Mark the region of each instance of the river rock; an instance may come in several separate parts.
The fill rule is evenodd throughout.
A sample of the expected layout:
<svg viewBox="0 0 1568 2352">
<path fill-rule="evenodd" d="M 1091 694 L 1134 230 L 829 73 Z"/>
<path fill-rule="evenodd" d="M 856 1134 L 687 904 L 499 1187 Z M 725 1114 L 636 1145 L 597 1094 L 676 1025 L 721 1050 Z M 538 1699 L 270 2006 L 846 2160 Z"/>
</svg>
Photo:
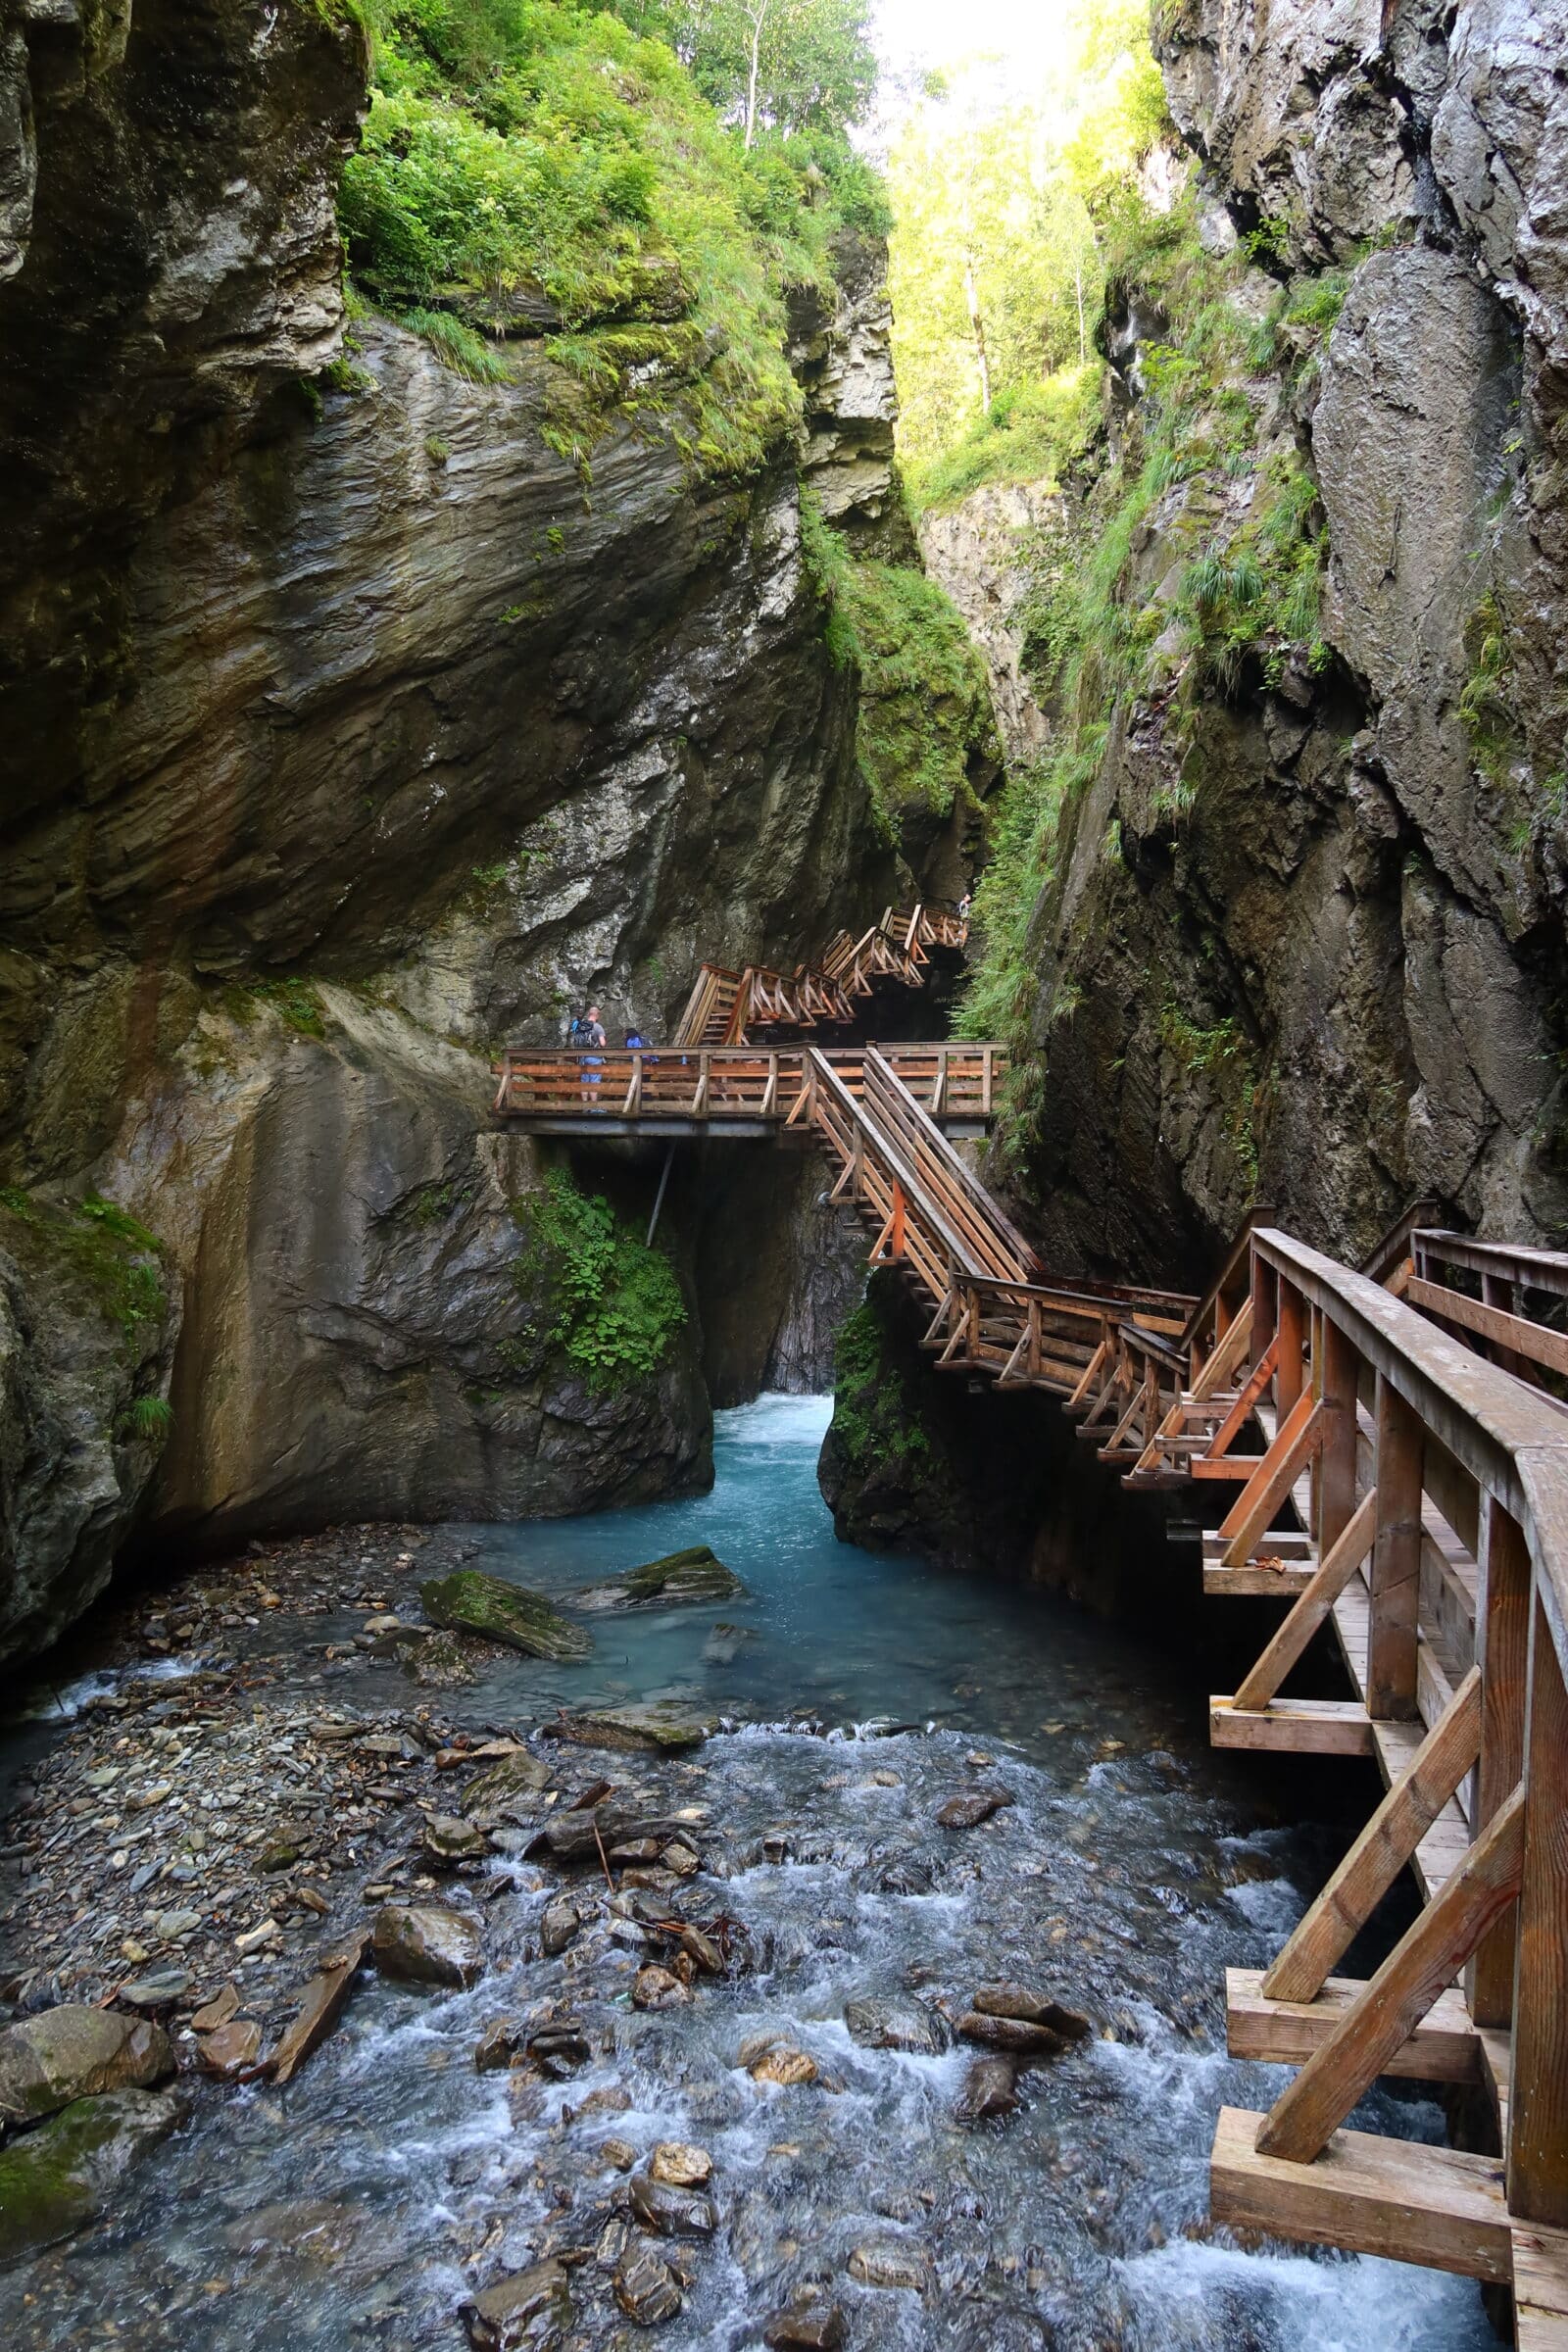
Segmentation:
<svg viewBox="0 0 1568 2352">
<path fill-rule="evenodd" d="M 541 1728 L 541 1736 L 588 1746 L 629 1752 L 643 1751 L 673 1752 L 699 1745 L 717 1731 L 720 1722 L 716 1712 L 702 1711 L 675 1701 L 653 1701 L 625 1705 L 573 1716 L 563 1714 Z"/>
<path fill-rule="evenodd" d="M 819 2078 L 817 2063 L 806 2053 L 776 2036 L 751 2037 L 741 2045 L 740 2061 L 754 2080 L 786 2087 L 815 2083 Z"/>
<path fill-rule="evenodd" d="M 172 2093 L 130 2087 L 77 2099 L 43 2124 L 0 2149 L 0 2261 L 13 2260 L 64 2237 L 104 2211 L 118 2182 L 137 2160 L 172 2131 L 184 2112 L 180 2101 Z"/>
<path fill-rule="evenodd" d="M 973 1997 L 972 2010 L 982 2015 L 1046 2027 L 1065 2040 L 1082 2040 L 1094 2031 L 1089 2018 L 1014 1981 L 980 1987 Z"/>
<path fill-rule="evenodd" d="M 376 1966 L 385 1974 L 414 1981 L 452 1985 L 470 1985 L 482 1974 L 481 1936 L 477 1923 L 466 1915 L 439 1905 L 387 1904 L 377 1913 L 372 1932 L 372 1949 Z"/>
<path fill-rule="evenodd" d="M 717 2226 L 717 2212 L 711 2198 L 699 2190 L 674 2186 L 647 2174 L 633 2179 L 630 2191 L 633 2214 L 641 2226 L 662 2236 L 711 2237 Z"/>
<path fill-rule="evenodd" d="M 880 1998 L 857 1998 L 845 2003 L 844 2022 L 852 2039 L 861 2047 L 938 2056 L 948 2047 L 948 2035 L 942 2019 L 918 2003 Z"/>
<path fill-rule="evenodd" d="M 997 2017 L 971 2010 L 957 2020 L 956 2031 L 962 2037 L 1008 2053 L 1024 2061 L 1059 2055 L 1067 2045 L 1066 2038 L 1049 2027 L 1011 2018 Z"/>
<path fill-rule="evenodd" d="M 543 2346 L 568 2329 L 573 2319 L 568 2278 L 561 2262 L 550 2258 L 496 2283 L 461 2306 L 461 2315 L 474 2352 L 523 2352 L 523 2347 Z"/>
<path fill-rule="evenodd" d="M 648 2246 L 636 2246 L 627 2250 L 616 2264 L 612 2280 L 618 2307 L 639 2327 L 656 2327 L 677 2316 L 682 2307 L 682 2295 L 669 2266 Z"/>
<path fill-rule="evenodd" d="M 529 2060 L 550 2079 L 560 2081 L 566 2079 L 590 2062 L 593 2052 L 587 2035 L 577 2018 L 567 2017 L 543 2025 L 528 2035 L 525 2049 Z"/>
<path fill-rule="evenodd" d="M 745 1585 L 705 1544 L 687 1548 L 630 1570 L 623 1575 L 578 1591 L 572 1596 L 574 1606 L 595 1611 L 710 1602 L 747 1595 Z"/>
<path fill-rule="evenodd" d="M 866 2241 L 853 2249 L 848 2266 L 850 2276 L 865 2286 L 926 2294 L 932 2282 L 931 2260 L 922 2248 L 895 2239 Z"/>
<path fill-rule="evenodd" d="M 500 2017 L 487 2027 L 474 2047 L 474 2065 L 477 2072 L 503 2071 L 509 2068 L 524 2045 L 526 2038 L 525 2030 L 517 2020 Z"/>
<path fill-rule="evenodd" d="M 466 1785 L 461 1801 L 463 1815 L 472 1818 L 491 1814 L 523 1799 L 533 1797 L 550 1786 L 552 1775 L 548 1766 L 526 1750 L 517 1750 L 495 1761 Z"/>
<path fill-rule="evenodd" d="M 599 1806 L 552 1813 L 540 1826 L 525 1850 L 530 1859 L 548 1859 L 559 1864 L 590 1864 L 599 1867 L 601 1843 L 606 1849 L 647 1835 L 662 1843 L 681 1833 L 679 1822 Z"/>
<path fill-rule="evenodd" d="M 581 1924 L 576 1904 L 570 1896 L 563 1894 L 554 1897 L 546 1906 L 540 1920 L 540 1942 L 542 1953 L 547 1957 L 555 1957 L 566 1949 L 578 1933 Z"/>
<path fill-rule="evenodd" d="M 1010 1792 L 1003 1790 L 988 1790 L 956 1795 L 945 1802 L 936 1815 L 937 1825 L 949 1829 L 967 1829 L 980 1825 L 1000 1810 L 1014 1803 L 1015 1799 Z"/>
<path fill-rule="evenodd" d="M 693 2144 L 667 2141 L 656 2145 L 649 2163 L 650 2179 L 677 2188 L 704 2188 L 711 2179 L 713 2170 L 712 2157 L 707 2150 Z"/>
<path fill-rule="evenodd" d="M 46 2116 L 84 2096 L 155 2085 L 175 2070 L 169 2036 L 155 2022 L 69 2003 L 0 2030 L 0 2124 L 14 2126 Z"/>
<path fill-rule="evenodd" d="M 689 1988 L 669 1971 L 655 1963 L 650 1963 L 639 1969 L 633 1983 L 631 1993 L 632 2004 L 642 2010 L 658 2010 L 686 2003 L 692 1998 Z"/>
<path fill-rule="evenodd" d="M 1000 2053 L 977 2059 L 969 2069 L 956 2110 L 958 2121 L 968 2123 L 1001 2119 L 1016 2111 L 1019 2102 L 1016 2085 L 1016 2067 L 1011 2057 Z"/>
<path fill-rule="evenodd" d="M 298 2008 L 281 2034 L 270 2062 L 273 2082 L 282 2087 L 334 2028 L 372 1944 L 370 1934 L 360 1931 L 333 1952 L 323 1955 L 319 1969 L 307 1985 Z"/>
<path fill-rule="evenodd" d="M 470 1823 L 451 1816 L 433 1815 L 426 1820 L 420 1840 L 425 1853 L 438 1864 L 452 1866 L 464 1861 L 484 1858 L 490 1850 L 484 1834 Z"/>
<path fill-rule="evenodd" d="M 539 1657 L 563 1663 L 588 1656 L 594 1646 L 587 1631 L 572 1624 L 541 1594 L 480 1571 L 461 1568 L 444 1578 L 428 1580 L 419 1587 L 420 1600 L 430 1621 L 449 1630 L 473 1634 Z"/>
<path fill-rule="evenodd" d="M 846 2325 L 842 2309 L 836 2305 L 823 2306 L 814 2302 L 807 2306 L 786 2309 L 774 2315 L 764 2329 L 763 2340 L 770 2352 L 839 2352 L 845 2341 Z"/>
<path fill-rule="evenodd" d="M 198 2036 L 198 2047 L 203 2068 L 220 2079 L 233 2079 L 258 2063 L 262 2044 L 262 2028 L 256 2021 L 235 2019 Z"/>
</svg>

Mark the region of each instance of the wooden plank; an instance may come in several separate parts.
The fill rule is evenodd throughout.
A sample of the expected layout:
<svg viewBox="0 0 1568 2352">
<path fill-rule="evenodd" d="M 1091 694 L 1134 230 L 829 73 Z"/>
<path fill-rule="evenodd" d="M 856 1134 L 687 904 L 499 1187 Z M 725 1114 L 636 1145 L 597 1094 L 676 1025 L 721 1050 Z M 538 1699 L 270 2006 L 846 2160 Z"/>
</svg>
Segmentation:
<svg viewBox="0 0 1568 2352">
<path fill-rule="evenodd" d="M 1239 1712 L 1229 1694 L 1211 1696 L 1209 1718 L 1210 1743 L 1218 1747 L 1360 1756 L 1373 1754 L 1372 1724 L 1360 1702 L 1300 1699 L 1292 1701 L 1272 1700 L 1266 1709 Z"/>
<path fill-rule="evenodd" d="M 1215 1434 L 1209 1450 L 1215 1459 L 1226 1454 L 1235 1439 L 1256 1408 L 1272 1377 L 1277 1357 L 1277 1340 L 1272 1338 L 1251 1368 Z M 1245 1311 L 1249 1330 L 1251 1322 L 1251 1300 Z"/>
<path fill-rule="evenodd" d="M 1568 1692 L 1542 1598 L 1538 1592 L 1532 1626 L 1526 1755 L 1524 1870 L 1520 1893 L 1512 2045 L 1513 2092 L 1508 2156 L 1508 2199 L 1515 2218 L 1559 2230 L 1568 2228 Z"/>
<path fill-rule="evenodd" d="M 1308 2002 L 1273 2001 L 1262 1992 L 1263 1971 L 1226 1969 L 1228 2048 L 1234 2058 L 1300 2067 L 1322 2045 L 1365 1988 L 1364 1981 L 1329 1977 L 1315 1999 Z M 1384 2070 L 1400 2078 L 1450 2082 L 1480 2082 L 1485 2079 L 1481 2039 L 1458 1990 L 1446 1990 Z"/>
<path fill-rule="evenodd" d="M 1314 1573 L 1290 1613 L 1237 1691 L 1234 1704 L 1241 1710 L 1266 1706 L 1326 1620 L 1334 1603 L 1370 1549 L 1378 1519 L 1375 1488 L 1361 1502 Z"/>
<path fill-rule="evenodd" d="M 1511 2230 L 1517 2352 L 1568 2352 L 1568 2232 L 1515 2223 Z"/>
<path fill-rule="evenodd" d="M 1270 1530 L 1266 1537 L 1273 1555 L 1286 1562 L 1309 1562 L 1315 1565 L 1315 1547 L 1312 1538 L 1305 1531 L 1288 1530 Z M 1204 1560 L 1220 1564 L 1226 1547 L 1225 1541 L 1217 1530 L 1204 1530 L 1201 1540 Z"/>
<path fill-rule="evenodd" d="M 1220 1564 L 1205 1562 L 1202 1571 L 1202 1588 L 1205 1595 L 1228 1597 L 1263 1597 L 1271 1599 L 1293 1599 L 1309 1585 L 1312 1571 L 1293 1564 L 1271 1569 L 1252 1564 L 1241 1569 L 1229 1569 Z"/>
<path fill-rule="evenodd" d="M 1229 1541 L 1225 1563 L 1234 1566 L 1244 1565 L 1321 1442 L 1326 1420 L 1320 1403 L 1305 1390 L 1279 1427 L 1277 1436 L 1220 1528 Z"/>
<path fill-rule="evenodd" d="M 1336 1964 L 1396 1878 L 1473 1762 L 1479 1745 L 1481 1707 L 1479 1672 L 1472 1670 L 1449 1709 L 1423 1743 L 1402 1778 L 1396 1782 L 1303 1916 L 1264 1977 L 1264 1990 L 1271 2000 L 1313 2001 Z"/>
<path fill-rule="evenodd" d="M 1465 1861 L 1406 1932 L 1347 2015 L 1276 2102 L 1257 2139 L 1257 2152 L 1306 2164 L 1314 2159 L 1470 1954 L 1498 1913 L 1518 1892 L 1524 1857 L 1524 1794 L 1521 1788 L 1510 1797 L 1482 1831 Z"/>
<path fill-rule="evenodd" d="M 1318 2160 L 1308 2166 L 1259 2154 L 1254 2142 L 1262 2118 L 1247 2111 L 1224 2107 L 1218 2119 L 1210 2163 L 1210 2204 L 1214 2221 L 1293 2239 L 1419 2264 L 1501 2284 L 1511 2280 L 1513 2252 L 1498 2160 L 1348 2131 L 1336 2132 Z"/>
<path fill-rule="evenodd" d="M 1519 1355 L 1555 1371 L 1568 1374 L 1568 1336 L 1452 1290 L 1413 1277 L 1406 1286 L 1405 1298 L 1410 1305 L 1433 1313 Z"/>
<path fill-rule="evenodd" d="M 1324 1441 L 1319 1457 L 1319 1507 L 1315 1531 L 1321 1553 L 1327 1554 L 1355 1512 L 1357 1493 L 1357 1395 L 1359 1360 L 1349 1340 L 1330 1319 L 1321 1317 L 1322 1400 L 1326 1416 Z"/>
<path fill-rule="evenodd" d="M 1489 1495 L 1482 1500 L 1480 1576 L 1481 1580 L 1475 1648 L 1483 1683 L 1482 1730 L 1476 1787 L 1476 1826 L 1489 1820 L 1519 1780 L 1523 1770 L 1531 1600 L 1531 1564 L 1521 1529 L 1502 1505 Z M 1505 1913 L 1476 1952 L 1467 1975 L 1470 2004 L 1478 2025 L 1506 2028 L 1512 2020 L 1515 1954 L 1514 1918 Z"/>
<path fill-rule="evenodd" d="M 1377 1390 L 1376 1489 L 1379 1497 L 1378 1522 L 1370 1574 L 1371 1623 L 1366 1698 L 1368 1710 L 1374 1717 L 1411 1720 L 1417 1713 L 1417 1656 L 1424 1427 L 1419 1415 L 1391 1383 L 1380 1377 Z"/>
</svg>

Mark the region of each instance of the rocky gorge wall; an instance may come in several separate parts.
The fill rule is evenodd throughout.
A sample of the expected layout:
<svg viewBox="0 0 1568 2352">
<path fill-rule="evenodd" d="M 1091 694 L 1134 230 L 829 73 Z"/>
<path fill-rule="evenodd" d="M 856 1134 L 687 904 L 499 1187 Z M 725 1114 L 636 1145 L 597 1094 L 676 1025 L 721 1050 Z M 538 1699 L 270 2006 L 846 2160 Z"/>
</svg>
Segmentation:
<svg viewBox="0 0 1568 2352">
<path fill-rule="evenodd" d="M 1568 849 L 1565 473 L 1568 445 L 1568 98 L 1560 76 L 1568 24 L 1562 6 L 1506 0 L 1457 8 L 1187 0 L 1157 13 L 1156 49 L 1196 183 L 1177 206 L 1193 250 L 1110 286 L 1106 423 L 1098 449 L 1058 502 L 1091 556 L 1125 524 L 1127 553 L 1108 615 L 1138 656 L 1052 826 L 1027 944 L 1017 1041 L 1030 1067 L 1007 1167 L 1051 1258 L 1064 1267 L 1186 1280 L 1263 1200 L 1311 1241 L 1354 1254 L 1422 1195 L 1490 1234 L 1559 1243 L 1568 1221 L 1563 1065 Z M 1004 614 L 1043 545 L 1040 516 L 1012 517 L 1013 579 L 984 491 L 956 515 L 925 519 L 958 603 Z M 1306 627 L 1275 628 L 1265 608 L 1282 494 L 1319 569 Z M 1148 416 L 1186 398 L 1163 476 L 1138 478 L 1157 441 Z M 1048 711 L 1055 677 L 1038 633 L 1023 665 Z M 1018 665 L 1018 628 L 991 655 L 1003 708 Z"/>
<path fill-rule="evenodd" d="M 701 958 L 789 960 L 900 887 L 896 846 L 874 815 L 855 754 L 856 677 L 824 645 L 822 594 L 802 559 L 801 481 L 820 477 L 823 507 L 884 553 L 896 501 L 886 299 L 875 250 L 846 245 L 840 292 L 792 319 L 809 432 L 745 479 L 702 472 L 662 434 L 612 419 L 584 464 L 545 431 L 551 365 L 539 342 L 509 342 L 510 382 L 471 383 L 391 320 L 346 317 L 333 184 L 367 99 L 362 34 L 324 8 L 83 4 L 24 10 L 1 41 L 0 260 L 0 1269 L 5 1306 L 0 1646 L 38 1646 L 103 1584 L 118 1545 L 199 1545 L 343 1517 L 554 1513 L 701 1486 L 710 1463 L 705 1350 L 720 1396 L 823 1369 L 812 1279 L 773 1265 L 766 1348 L 705 1338 L 702 1183 L 674 1188 L 666 1230 L 685 1303 L 658 1375 L 606 1384 L 586 1376 L 519 1264 L 518 1202 L 544 1201 L 550 1154 L 486 1125 L 490 1055 L 503 1039 L 559 1044 L 568 1009 L 597 998 L 612 1027 L 664 1028 Z M 25 1348 L 95 1224 L 92 1200 L 127 1216 L 138 1318 L 76 1282 L 96 1381 Z M 629 1264 L 657 1184 L 658 1156 L 599 1169 Z"/>
</svg>

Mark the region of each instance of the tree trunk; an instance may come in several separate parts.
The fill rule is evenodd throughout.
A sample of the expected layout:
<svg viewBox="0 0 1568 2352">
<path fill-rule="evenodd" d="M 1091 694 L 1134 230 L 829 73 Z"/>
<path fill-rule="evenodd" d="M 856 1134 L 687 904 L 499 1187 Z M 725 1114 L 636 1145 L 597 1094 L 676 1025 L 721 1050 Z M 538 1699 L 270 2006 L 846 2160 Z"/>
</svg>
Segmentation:
<svg viewBox="0 0 1568 2352">
<path fill-rule="evenodd" d="M 768 0 L 755 0 L 751 16 L 752 38 L 743 146 L 748 152 L 753 142 L 756 121 L 760 43 L 766 17 Z"/>
<path fill-rule="evenodd" d="M 964 260 L 963 285 L 979 370 L 983 416 L 989 416 L 991 405 L 991 385 L 983 319 L 979 304 L 972 259 L 967 253 Z"/>
</svg>

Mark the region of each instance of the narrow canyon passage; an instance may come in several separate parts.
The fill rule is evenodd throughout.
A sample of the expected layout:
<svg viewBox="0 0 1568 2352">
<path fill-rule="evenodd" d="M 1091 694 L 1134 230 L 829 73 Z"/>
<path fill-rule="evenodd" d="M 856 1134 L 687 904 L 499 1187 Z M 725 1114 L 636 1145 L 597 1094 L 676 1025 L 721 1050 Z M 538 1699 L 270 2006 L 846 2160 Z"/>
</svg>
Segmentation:
<svg viewBox="0 0 1568 2352">
<path fill-rule="evenodd" d="M 474 1921 L 483 1973 L 467 1988 L 361 1977 L 336 2030 L 286 2087 L 185 2082 L 190 2121 L 126 2180 L 102 2223 L 0 2274 L 0 2327 L 8 2342 L 422 2347 L 449 2344 L 477 2280 L 562 2257 L 571 2304 L 563 2341 L 587 2348 L 648 2340 L 626 2316 L 647 2278 L 626 2265 L 629 2176 L 663 2142 L 701 2149 L 713 2168 L 692 2234 L 654 2239 L 684 2303 L 659 2339 L 676 2348 L 755 2346 L 778 2314 L 840 2315 L 850 2346 L 1319 2352 L 1480 2352 L 1494 2341 L 1473 2283 L 1375 2261 L 1242 2250 L 1206 2222 L 1206 2157 L 1219 2105 L 1268 2106 L 1285 2075 L 1224 2056 L 1223 1967 L 1265 1963 L 1334 1855 L 1335 1829 L 1294 1817 L 1291 1784 L 1208 1749 L 1199 1670 L 1158 1642 L 1037 1593 L 837 1543 L 813 1476 L 827 1400 L 772 1396 L 720 1415 L 709 1495 L 540 1525 L 349 1534 L 257 1554 L 145 1595 L 88 1629 L 76 1682 L 34 1691 L 41 1717 L 11 1728 L 1 1761 L 14 1836 L 75 1838 L 89 1933 L 133 1931 L 145 1904 L 220 1900 L 242 1823 L 324 1856 L 324 1917 L 299 1909 L 257 1951 L 218 1966 L 268 2030 L 287 2018 L 313 1961 L 395 1899 L 443 1904 Z M 416 1579 L 459 1563 L 528 1584 L 592 1632 L 592 1655 L 559 1664 L 486 1647 L 475 1679 L 445 1690 L 409 1680 L 409 1645 L 363 1628 L 415 1606 Z M 627 1812 L 682 1824 L 699 1866 L 683 1875 L 531 1854 L 541 1827 L 606 1777 Z M 519 1733 L 527 1755 L 484 1859 L 431 1863 L 424 1821 L 466 1807 L 475 1773 L 435 1769 L 434 1749 Z M 954 2029 L 981 1987 L 1012 1981 L 1083 2014 L 1090 2035 L 1020 2069 Z M 639 1560 L 709 1544 L 745 1590 L 706 1604 L 574 1613 L 572 1597 Z M 666 1756 L 549 1742 L 540 1726 L 642 1701 L 723 1719 L 703 1744 Z M 645 2010 L 631 1987 L 669 1948 L 641 1922 L 673 1917 L 725 1939 L 730 1965 Z M 139 1861 L 184 1846 L 194 1875 L 110 1905 L 93 1873 L 133 1886 Z M 1438 2107 L 1378 2092 L 1373 2129 L 1437 2139 Z M 478 2071 L 474 2052 L 502 2020 L 534 2054 L 510 2070 Z M 160 1811 L 159 1779 L 174 1763 L 184 1813 Z M 337 1788 L 325 1817 L 300 1800 Z M 1003 2114 L 969 2113 L 987 2087 Z"/>
</svg>

